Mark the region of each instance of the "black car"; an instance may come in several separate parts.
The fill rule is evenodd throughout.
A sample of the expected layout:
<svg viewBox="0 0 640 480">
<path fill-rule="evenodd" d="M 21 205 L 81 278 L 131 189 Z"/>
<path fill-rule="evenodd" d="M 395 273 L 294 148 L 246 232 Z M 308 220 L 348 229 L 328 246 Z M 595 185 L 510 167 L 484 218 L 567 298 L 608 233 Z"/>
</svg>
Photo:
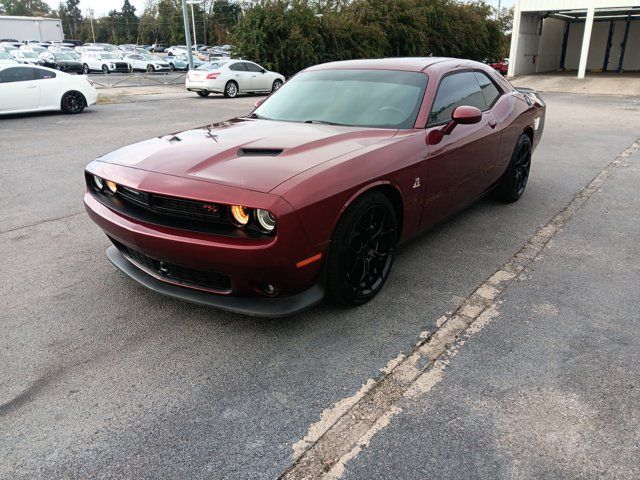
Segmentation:
<svg viewBox="0 0 640 480">
<path fill-rule="evenodd" d="M 83 66 L 81 62 L 73 58 L 69 53 L 63 52 L 43 52 L 39 58 L 39 64 L 46 67 L 57 69 L 64 72 L 70 73 L 75 72 L 79 74 L 83 73 Z"/>
</svg>

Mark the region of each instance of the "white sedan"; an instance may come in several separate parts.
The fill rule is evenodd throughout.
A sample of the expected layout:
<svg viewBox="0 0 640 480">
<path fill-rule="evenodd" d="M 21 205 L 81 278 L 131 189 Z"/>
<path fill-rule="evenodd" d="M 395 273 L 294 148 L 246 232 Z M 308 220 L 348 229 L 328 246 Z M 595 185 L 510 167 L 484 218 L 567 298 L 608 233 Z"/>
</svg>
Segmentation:
<svg viewBox="0 0 640 480">
<path fill-rule="evenodd" d="M 28 65 L 0 65 L 0 114 L 8 114 L 39 111 L 61 110 L 65 113 L 77 114 L 82 112 L 84 108 L 95 104 L 98 96 L 92 81 L 84 76 L 70 75 L 66 73 L 48 68 Z"/>
<path fill-rule="evenodd" d="M 128 62 L 132 71 L 140 70 L 149 72 L 164 71 L 170 71 L 170 67 L 169 63 L 152 55 L 146 54 L 131 54 L 124 57 L 124 60 Z"/>
<path fill-rule="evenodd" d="M 37 64 L 39 61 L 39 55 L 36 53 L 31 51 L 16 49 L 9 52 L 12 57 L 19 63 L 24 64 Z"/>
<path fill-rule="evenodd" d="M 276 90 L 282 86 L 285 80 L 284 76 L 278 73 L 269 71 L 252 62 L 241 60 L 219 60 L 212 62 L 206 63 L 194 70 L 189 71 L 186 77 L 185 84 L 188 91 L 193 91 L 204 98 L 211 93 L 221 93 L 230 98 L 236 97 L 240 93 L 269 93 Z"/>
</svg>

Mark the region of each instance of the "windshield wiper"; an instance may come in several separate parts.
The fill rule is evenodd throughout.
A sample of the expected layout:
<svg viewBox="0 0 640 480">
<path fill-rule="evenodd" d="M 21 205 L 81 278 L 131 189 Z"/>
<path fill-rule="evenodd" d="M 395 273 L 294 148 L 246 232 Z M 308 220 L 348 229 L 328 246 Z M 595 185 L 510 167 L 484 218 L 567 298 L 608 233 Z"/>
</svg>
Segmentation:
<svg viewBox="0 0 640 480">
<path fill-rule="evenodd" d="M 322 124 L 338 126 L 351 126 L 351 125 L 333 122 L 321 120 L 305 120 L 304 123 L 315 124 Z"/>
</svg>

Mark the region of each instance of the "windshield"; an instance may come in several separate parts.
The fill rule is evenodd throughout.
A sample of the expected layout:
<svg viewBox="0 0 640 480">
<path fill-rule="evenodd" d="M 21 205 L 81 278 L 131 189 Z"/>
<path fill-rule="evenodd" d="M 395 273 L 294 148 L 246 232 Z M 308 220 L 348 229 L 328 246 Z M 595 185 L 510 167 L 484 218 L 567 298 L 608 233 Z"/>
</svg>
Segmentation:
<svg viewBox="0 0 640 480">
<path fill-rule="evenodd" d="M 101 56 L 102 59 L 116 60 L 120 58 L 115 54 L 106 53 L 102 53 Z"/>
<path fill-rule="evenodd" d="M 54 53 L 53 55 L 56 60 L 72 60 L 72 58 L 69 54 L 65 53 Z"/>
<path fill-rule="evenodd" d="M 23 51 L 23 54 L 24 58 L 38 58 L 38 56 L 36 53 L 27 51 Z"/>
<path fill-rule="evenodd" d="M 212 70 L 220 68 L 222 66 L 228 62 L 221 61 L 219 62 L 208 62 L 204 63 L 198 67 L 196 68 L 199 70 Z"/>
<path fill-rule="evenodd" d="M 152 61 L 158 61 L 160 60 L 156 57 L 148 55 L 141 55 L 145 60 Z"/>
<path fill-rule="evenodd" d="M 325 123 L 364 127 L 397 128 L 413 128 L 424 94 L 428 79 L 425 74 L 417 72 L 353 69 L 355 70 L 325 70 L 304 72 L 296 76 L 275 93 L 255 111 L 257 116 L 275 120 L 314 123 Z"/>
</svg>

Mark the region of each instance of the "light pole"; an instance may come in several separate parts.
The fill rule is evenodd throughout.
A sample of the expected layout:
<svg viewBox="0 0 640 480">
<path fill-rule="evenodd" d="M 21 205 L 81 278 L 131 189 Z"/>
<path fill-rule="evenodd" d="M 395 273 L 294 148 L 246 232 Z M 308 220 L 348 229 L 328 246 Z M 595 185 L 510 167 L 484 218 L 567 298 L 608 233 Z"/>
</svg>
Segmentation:
<svg viewBox="0 0 640 480">
<path fill-rule="evenodd" d="M 184 21 L 185 37 L 187 49 L 187 56 L 190 70 L 193 69 L 193 54 L 191 46 L 191 38 L 189 25 L 188 18 L 188 14 L 186 0 L 182 0 L 183 20 Z"/>
<path fill-rule="evenodd" d="M 197 39 L 195 21 L 194 8 L 194 4 L 199 4 L 203 3 L 199 0 L 188 0 L 187 2 L 191 7 L 192 22 L 193 30 L 193 43 L 197 45 Z"/>
<path fill-rule="evenodd" d="M 95 41 L 95 36 L 93 23 L 94 15 L 94 10 L 92 9 L 88 9 L 87 12 L 88 16 L 90 20 L 91 29 L 93 41 L 93 43 L 97 43 Z"/>
</svg>

